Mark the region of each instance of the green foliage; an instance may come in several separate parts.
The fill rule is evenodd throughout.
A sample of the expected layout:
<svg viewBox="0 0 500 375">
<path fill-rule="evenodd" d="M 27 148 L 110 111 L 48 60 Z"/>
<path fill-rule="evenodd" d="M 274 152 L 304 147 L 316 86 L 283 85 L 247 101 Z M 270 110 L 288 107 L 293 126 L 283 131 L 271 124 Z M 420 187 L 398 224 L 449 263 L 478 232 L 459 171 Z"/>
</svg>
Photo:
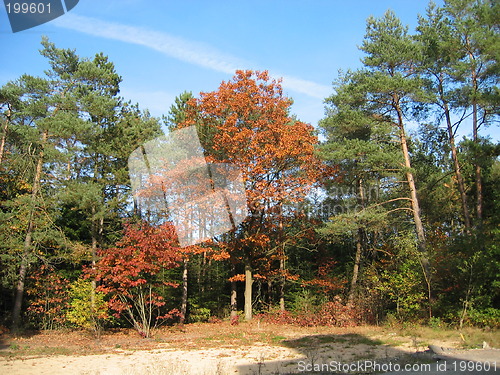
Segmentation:
<svg viewBox="0 0 500 375">
<path fill-rule="evenodd" d="M 429 319 L 428 326 L 434 329 L 439 329 L 444 328 L 446 327 L 446 323 L 439 317 L 432 317 Z"/>
<path fill-rule="evenodd" d="M 186 109 L 188 108 L 188 104 L 189 100 L 193 99 L 194 97 L 191 92 L 185 91 L 175 98 L 175 103 L 171 105 L 170 110 L 168 115 L 163 117 L 163 120 L 169 131 L 173 130 L 186 120 Z"/>
<path fill-rule="evenodd" d="M 312 292 L 311 290 L 303 288 L 301 291 L 293 296 L 292 306 L 291 311 L 294 313 L 311 314 L 315 314 L 320 310 L 322 303 L 326 302 L 324 296 Z"/>
<path fill-rule="evenodd" d="M 404 233 L 394 238 L 394 250 L 395 256 L 393 256 L 387 268 L 381 271 L 374 281 L 375 289 L 389 300 L 398 320 L 403 321 L 413 320 L 423 315 L 426 297 L 425 292 L 425 285 L 422 273 L 422 268 L 416 248 L 415 237 L 413 233 Z"/>
<path fill-rule="evenodd" d="M 483 310 L 479 310 L 473 309 L 468 312 L 468 316 L 467 321 L 470 325 L 478 327 L 487 327 L 491 328 L 496 329 L 500 328 L 500 309 L 492 308 L 491 307 Z"/>
<path fill-rule="evenodd" d="M 69 285 L 69 300 L 68 309 L 66 313 L 66 319 L 77 327 L 93 331 L 98 337 L 105 322 L 110 320 L 107 304 L 104 293 L 95 290 L 91 281 L 83 279 L 79 279 Z"/>
<path fill-rule="evenodd" d="M 301 123 L 288 114 L 291 100 L 284 98 L 278 84 L 253 86 L 250 72 L 240 72 L 238 80 L 222 84 L 219 92 L 205 93 L 197 101 L 189 91 L 179 95 L 163 120 L 169 130 L 194 123 L 209 157 L 247 166 L 253 177 L 246 180 L 248 186 L 269 189 L 270 195 L 258 199 L 249 194 L 251 215 L 238 229 L 203 245 L 196 254 L 190 254 L 188 268 L 189 322 L 209 321 L 211 315 L 228 316 L 232 276 L 244 274 L 243 263 L 249 258 L 254 274 L 252 308 L 268 313 L 269 321 L 305 325 L 345 325 L 368 321 L 412 324 L 425 316 L 431 329 L 463 324 L 499 328 L 500 278 L 500 145 L 478 135 L 476 129 L 497 123 L 499 116 L 500 42 L 498 0 L 445 0 L 442 6 L 431 4 L 413 32 L 389 10 L 381 18 L 369 17 L 361 49 L 364 53 L 362 68 L 340 73 L 326 102 L 326 117 L 318 124 L 325 141 L 315 149 L 324 163 L 313 166 L 312 128 L 305 133 L 293 131 Z M 49 68 L 41 78 L 25 74 L 0 87 L 0 253 L 0 323 L 7 324 L 14 306 L 26 309 L 24 315 L 32 328 L 51 329 L 70 324 L 97 332 L 110 321 L 107 305 L 145 336 L 160 322 L 175 319 L 184 290 L 173 287 L 183 280 L 178 263 L 186 255 L 175 243 L 175 232 L 157 233 L 158 227 L 138 228 L 133 236 L 122 232 L 123 221 L 140 222 L 151 214 L 131 196 L 127 162 L 130 152 L 161 133 L 159 120 L 118 96 L 122 79 L 104 53 L 82 58 L 74 49 L 59 48 L 44 37 L 41 52 Z M 303 194 L 285 179 L 315 180 L 318 169 L 323 173 L 320 187 L 302 205 L 294 201 Z M 94 263 L 99 292 L 87 280 L 72 281 L 87 266 Z M 262 102 L 248 90 L 252 87 L 258 91 L 267 88 L 269 97 Z M 430 278 L 424 279 L 423 253 L 430 262 Z M 290 312 L 281 313 L 275 308 L 283 299 Z M 410 120 L 420 125 L 412 133 L 405 131 Z M 454 139 L 457 133 L 472 133 L 472 139 Z M 432 301 L 433 318 L 427 314 L 427 302 Z M 242 283 L 236 282 L 237 295 L 243 291 Z M 268 81 L 267 73 L 260 73 L 260 81 Z M 165 224 L 165 218 L 158 216 L 156 224 Z M 265 125 L 266 133 L 254 132 Z M 24 302 L 22 283 L 27 283 Z M 279 142 L 290 141 L 288 149 Z"/>
<path fill-rule="evenodd" d="M 211 310 L 205 307 L 202 307 L 196 304 L 191 304 L 190 306 L 189 313 L 188 317 L 189 317 L 188 321 L 191 323 L 204 322 L 208 322 L 211 316 Z"/>
<path fill-rule="evenodd" d="M 1 254 L 0 259 L 2 284 L 18 282 L 14 303 L 13 318 L 15 329 L 19 325 L 24 291 L 23 286 L 30 264 L 38 259 L 50 264 L 65 262 L 81 265 L 95 254 L 97 248 L 114 242 L 130 201 L 128 183 L 127 160 L 130 153 L 138 145 L 158 134 L 160 130 L 159 122 L 129 103 L 124 103 L 118 96 L 121 78 L 107 57 L 100 53 L 91 58 L 81 58 L 74 50 L 58 48 L 44 37 L 40 54 L 46 58 L 50 68 L 43 77 L 34 77 L 26 74 L 0 88 L 0 116 L 3 124 L 0 175 L 1 190 L 0 215 L 3 220 L 0 226 Z M 17 278 L 12 280 L 16 272 Z"/>
</svg>

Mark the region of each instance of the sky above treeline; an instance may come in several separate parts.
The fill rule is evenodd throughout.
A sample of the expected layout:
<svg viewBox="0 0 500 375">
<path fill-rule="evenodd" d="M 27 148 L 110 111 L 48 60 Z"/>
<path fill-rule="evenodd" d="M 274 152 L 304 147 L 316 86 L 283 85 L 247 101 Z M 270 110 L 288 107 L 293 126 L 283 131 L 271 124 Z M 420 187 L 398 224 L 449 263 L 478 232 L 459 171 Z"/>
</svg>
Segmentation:
<svg viewBox="0 0 500 375">
<path fill-rule="evenodd" d="M 196 97 L 200 92 L 215 91 L 222 81 L 231 79 L 236 69 L 268 70 L 274 78 L 283 78 L 284 93 L 295 101 L 291 111 L 301 120 L 316 125 L 324 115 L 324 99 L 333 93 L 332 84 L 340 70 L 360 68 L 363 53 L 357 48 L 362 42 L 365 31 L 366 19 L 370 16 L 380 17 L 390 8 L 413 31 L 417 23 L 417 14 L 425 14 L 428 0 L 310 0 L 243 0 L 239 1 L 199 0 L 169 1 L 151 0 L 80 0 L 74 9 L 59 18 L 31 29 L 15 33 L 11 31 L 5 7 L 0 8 L 0 86 L 24 74 L 41 75 L 48 67 L 47 61 L 39 53 L 41 37 L 45 35 L 60 48 L 74 48 L 80 56 L 92 57 L 100 51 L 108 56 L 123 79 L 120 95 L 150 111 L 153 116 L 166 115 L 175 97 L 184 91 L 191 91 Z M 500 139 L 500 129 L 491 127 L 483 130 L 482 135 L 490 135 L 494 139 Z M 469 135 L 470 131 L 464 128 L 462 135 Z"/>
</svg>

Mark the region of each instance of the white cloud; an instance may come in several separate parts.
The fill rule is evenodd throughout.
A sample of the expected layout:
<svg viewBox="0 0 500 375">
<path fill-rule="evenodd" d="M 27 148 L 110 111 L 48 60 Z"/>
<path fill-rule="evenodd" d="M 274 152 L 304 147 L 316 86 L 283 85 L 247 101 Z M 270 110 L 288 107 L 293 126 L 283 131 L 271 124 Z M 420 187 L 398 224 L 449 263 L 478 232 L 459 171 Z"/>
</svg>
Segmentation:
<svg viewBox="0 0 500 375">
<path fill-rule="evenodd" d="M 332 88 L 327 86 L 310 81 L 284 75 L 280 75 L 283 79 L 283 87 L 287 88 L 294 91 L 302 93 L 314 98 L 324 99 L 332 94 Z"/>
<path fill-rule="evenodd" d="M 231 73 L 238 68 L 238 61 L 230 56 L 226 56 L 204 44 L 190 41 L 161 32 L 139 27 L 125 25 L 103 21 L 94 18 L 79 16 L 72 13 L 53 21 L 56 26 L 81 32 L 91 35 L 125 42 L 144 46 L 180 60 L 221 72 L 227 73 Z"/>
<path fill-rule="evenodd" d="M 206 44 L 197 42 L 191 41 L 162 32 L 151 30 L 145 28 L 114 23 L 77 15 L 73 13 L 69 13 L 53 21 L 54 26 L 77 31 L 94 36 L 121 41 L 128 43 L 140 45 L 158 51 L 167 56 L 216 71 L 228 74 L 234 74 L 235 70 L 247 68 L 250 64 L 234 56 L 222 52 Z M 322 99 L 330 94 L 330 87 L 313 82 L 294 77 L 274 74 L 275 77 L 283 77 L 283 87 L 293 91 L 313 97 Z"/>
</svg>

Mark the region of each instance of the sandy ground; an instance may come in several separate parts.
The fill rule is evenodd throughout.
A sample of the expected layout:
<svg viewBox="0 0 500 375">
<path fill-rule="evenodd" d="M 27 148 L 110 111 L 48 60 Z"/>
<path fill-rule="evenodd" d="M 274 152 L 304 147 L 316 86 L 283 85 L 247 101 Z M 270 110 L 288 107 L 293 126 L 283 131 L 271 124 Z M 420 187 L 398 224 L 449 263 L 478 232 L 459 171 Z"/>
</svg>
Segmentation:
<svg viewBox="0 0 500 375">
<path fill-rule="evenodd" d="M 97 342 L 79 333 L 62 334 L 55 332 L 39 333 L 20 338 L 0 338 L 0 375 L 57 375 L 61 374 L 90 375 L 133 375 L 137 374 L 168 375 L 227 375 L 231 374 L 248 375 L 268 375 L 304 373 L 318 365 L 333 364 L 337 366 L 367 361 L 380 365 L 391 363 L 423 362 L 436 364 L 429 353 L 421 353 L 427 349 L 427 343 L 420 345 L 408 337 L 398 337 L 392 333 L 378 332 L 372 327 L 341 329 L 297 329 L 285 327 L 281 331 L 275 327 L 248 326 L 232 327 L 228 325 L 192 326 L 181 332 L 165 331 L 152 340 L 139 339 L 129 331 L 110 334 Z M 450 355 L 457 358 L 469 359 L 464 352 L 453 351 Z M 453 343 L 436 341 L 431 343 L 441 347 L 452 347 Z M 493 360 L 500 351 L 492 350 L 493 357 L 487 354 L 482 360 Z M 64 355 L 51 353 L 49 349 L 65 350 Z M 329 366 L 324 373 L 334 373 L 334 368 Z M 390 345 L 378 343 L 379 338 L 386 342 L 391 341 Z M 476 350 L 476 355 L 485 354 Z M 500 368 L 500 355 L 497 364 Z M 13 346 L 20 349 L 12 351 Z M 24 347 L 31 349 L 23 352 Z"/>
<path fill-rule="evenodd" d="M 404 371 L 404 375 L 418 375 L 422 374 L 429 375 L 446 375 L 450 374 L 457 375 L 492 375 L 500 372 L 500 349 L 476 349 L 466 350 L 448 349 L 444 348 L 444 350 L 438 350 L 437 353 L 432 352 L 432 356 L 436 361 L 416 366 L 416 371 Z M 402 371 L 396 371 L 386 372 L 385 375 L 402 375 Z"/>
<path fill-rule="evenodd" d="M 329 362 L 333 360 L 344 363 L 360 359 L 365 354 L 370 358 L 377 358 L 384 360 L 388 357 L 398 357 L 403 350 L 384 346 L 357 345 L 351 348 L 327 346 L 310 352 L 306 349 L 296 349 L 255 343 L 254 345 L 235 348 L 213 348 L 198 350 L 188 350 L 164 349 L 118 352 L 111 354 L 89 355 L 76 356 L 72 355 L 61 355 L 45 357 L 16 359 L 0 358 L 0 373 L 16 375 L 83 374 L 93 375 L 102 374 L 116 375 L 149 374 L 174 374 L 213 375 L 238 374 L 242 375 L 288 373 L 298 372 L 308 364 Z M 411 353 L 410 348 L 406 352 Z"/>
<path fill-rule="evenodd" d="M 341 354 L 331 351 L 323 351 L 320 356 L 311 362 L 311 356 L 305 356 L 291 349 L 256 345 L 234 349 L 213 349 L 188 351 L 170 350 L 136 351 L 129 353 L 122 353 L 82 356 L 56 356 L 26 359 L 0 360 L 0 374 L 42 375 L 49 374 L 85 374 L 92 375 L 96 374 L 117 375 L 153 374 L 191 374 L 195 375 L 256 374 L 281 374 L 300 373 L 308 363 L 351 363 L 347 358 L 357 358 L 356 353 L 350 353 L 346 350 Z M 483 361 L 498 359 L 499 352 L 491 353 L 476 352 L 472 353 L 462 352 L 455 357 L 450 357 L 445 360 L 428 364 L 430 371 L 424 370 L 413 372 L 404 372 L 408 374 L 488 374 L 500 372 L 500 368 L 494 367 L 492 361 L 489 370 L 475 371 L 469 370 L 462 360 L 477 360 L 479 356 Z M 387 364 L 386 355 L 388 354 L 385 348 L 378 348 L 379 364 Z M 460 372 L 460 366 L 465 366 L 465 370 Z M 403 372 L 391 372 L 391 374 L 400 374 Z M 500 362 L 496 360 L 496 366 L 500 366 Z"/>
</svg>

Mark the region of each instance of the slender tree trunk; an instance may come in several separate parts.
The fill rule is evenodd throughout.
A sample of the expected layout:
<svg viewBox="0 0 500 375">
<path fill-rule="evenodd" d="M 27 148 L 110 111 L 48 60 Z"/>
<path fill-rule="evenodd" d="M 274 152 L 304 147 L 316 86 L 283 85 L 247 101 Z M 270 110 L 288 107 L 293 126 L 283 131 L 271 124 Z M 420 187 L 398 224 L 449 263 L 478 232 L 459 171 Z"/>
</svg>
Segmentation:
<svg viewBox="0 0 500 375">
<path fill-rule="evenodd" d="M 471 51 L 469 38 L 466 38 L 469 59 L 472 65 L 471 70 L 471 79 L 473 96 L 472 99 L 472 111 L 473 141 L 477 144 L 479 143 L 478 124 L 478 105 L 476 96 L 478 92 L 478 73 L 474 65 L 475 57 Z M 476 198 L 476 206 L 477 228 L 480 233 L 482 231 L 483 211 L 483 193 L 481 165 L 476 161 L 474 164 L 475 170 Z"/>
<path fill-rule="evenodd" d="M 36 167 L 32 190 L 31 199 L 32 201 L 28 220 L 28 224 L 24 242 L 23 251 L 15 292 L 15 296 L 12 317 L 12 330 L 16 334 L 19 330 L 21 319 L 21 311 L 24 294 L 26 276 L 29 263 L 29 257 L 31 252 L 33 232 L 35 228 L 34 219 L 35 202 L 40 191 L 40 186 L 44 157 L 44 147 L 48 137 L 48 131 L 43 131 L 41 147 Z"/>
<path fill-rule="evenodd" d="M 362 227 L 359 227 L 358 229 L 356 245 L 355 261 L 354 263 L 353 272 L 350 289 L 348 297 L 348 303 L 353 303 L 356 290 L 359 271 L 363 246 L 363 241 L 364 231 Z M 363 181 L 360 177 L 357 182 L 358 186 L 358 204 L 363 208 L 365 208 L 365 197 L 363 185 Z"/>
<path fill-rule="evenodd" d="M 482 229 L 483 213 L 483 200 L 482 173 L 480 164 L 477 162 L 475 162 L 475 173 L 476 195 L 476 205 L 477 227 L 480 233 Z M 479 142 L 478 127 L 477 110 L 477 105 L 474 100 L 473 105 L 473 139 L 476 144 L 480 143 Z"/>
<path fill-rule="evenodd" d="M 248 321 L 252 320 L 252 286 L 253 282 L 252 273 L 251 267 L 249 259 L 246 259 L 245 266 L 245 288 L 244 297 L 245 299 L 244 304 L 244 308 L 245 320 Z"/>
<path fill-rule="evenodd" d="M 231 320 L 236 319 L 238 315 L 237 310 L 237 286 L 236 281 L 231 281 L 231 285 L 230 306 L 230 314 Z M 234 263 L 232 263 L 231 266 L 231 271 L 233 278 L 236 274 L 236 271 Z"/>
<path fill-rule="evenodd" d="M 97 252 L 98 244 L 97 231 L 98 233 L 96 218 L 95 219 L 96 211 L 95 205 L 92 205 L 91 211 L 92 215 L 91 222 L 91 266 L 92 270 L 95 270 L 97 259 Z M 95 310 L 95 300 L 96 290 L 97 286 L 95 278 L 92 278 L 91 283 L 91 308 L 92 314 Z"/>
<path fill-rule="evenodd" d="M 409 188 L 410 192 L 413 215 L 416 229 L 417 237 L 419 243 L 418 245 L 419 249 L 422 253 L 426 253 L 426 241 L 424 228 L 421 220 L 419 203 L 413 174 L 411 171 L 407 171 L 406 175 Z M 402 129 L 400 134 L 402 147 L 405 161 L 405 167 L 410 170 L 411 164 L 408 150 L 406 138 L 404 131 Z"/>
<path fill-rule="evenodd" d="M 15 297 L 13 311 L 13 315 L 12 330 L 14 334 L 18 334 L 19 330 L 21 318 L 21 310 L 23 299 L 24 294 L 25 282 L 27 271 L 29 264 L 29 258 L 31 247 L 32 235 L 34 228 L 33 222 L 33 218 L 30 218 L 28 225 L 27 232 L 24 243 L 23 251 L 20 268 L 19 269 L 18 279 L 15 290 Z"/>
<path fill-rule="evenodd" d="M 285 286 L 286 282 L 285 271 L 285 244 L 284 240 L 283 219 L 281 207 L 280 203 L 280 210 L 279 233 L 280 249 L 281 247 L 280 254 L 280 297 L 279 301 L 280 305 L 280 311 L 283 312 L 285 311 Z"/>
<path fill-rule="evenodd" d="M 285 311 L 285 288 L 286 278 L 284 272 L 285 274 L 285 258 L 284 249 L 280 261 L 280 275 L 281 273 L 280 280 L 280 311 L 283 312 Z"/>
<path fill-rule="evenodd" d="M 354 302 L 354 298 L 356 289 L 360 265 L 362 250 L 362 238 L 363 232 L 361 228 L 358 228 L 358 235 L 356 245 L 355 261 L 354 263 L 353 272 L 350 289 L 348 297 L 348 303 L 351 304 Z"/>
<path fill-rule="evenodd" d="M 204 251 L 202 256 L 202 260 L 199 275 L 200 288 L 201 296 L 203 297 L 205 293 L 205 285 L 206 281 L 207 263 L 206 251 Z"/>
<path fill-rule="evenodd" d="M 104 227 L 104 217 L 96 218 L 97 210 L 96 203 L 93 203 L 91 209 L 91 266 L 93 271 L 95 271 L 97 260 L 97 254 L 101 238 L 103 233 Z M 97 283 L 94 277 L 91 280 L 91 310 L 93 315 L 96 311 L 96 295 Z M 97 180 L 99 175 L 98 165 L 99 155 L 95 155 L 94 172 L 94 180 Z"/>
<path fill-rule="evenodd" d="M 268 310 L 272 310 L 271 309 L 273 305 L 272 294 L 272 283 L 273 285 L 271 278 L 268 278 L 267 282 L 268 288 L 267 287 L 268 301 Z"/>
<path fill-rule="evenodd" d="M 133 197 L 133 209 L 134 217 L 135 215 L 138 219 L 142 219 L 142 214 L 140 205 L 138 199 L 138 197 L 134 196 Z"/>
<path fill-rule="evenodd" d="M 3 128 L 2 137 L 0 143 L 0 165 L 2 164 L 3 158 L 6 140 L 7 137 L 8 127 L 10 120 L 10 106 L 9 109 L 7 112 L 6 117 Z"/>
<path fill-rule="evenodd" d="M 427 251 L 425 233 L 421 218 L 419 202 L 413 174 L 411 171 L 411 162 L 409 154 L 406 136 L 401 108 L 397 104 L 396 109 L 398 117 L 398 125 L 400 132 L 400 141 L 404 159 L 405 167 L 407 170 L 406 175 L 410 193 L 413 216 L 417 235 L 418 249 L 420 253 L 420 260 L 424 276 L 427 286 L 429 317 L 433 316 L 432 315 L 431 303 L 432 299 L 431 276 L 430 264 Z M 396 103 L 399 101 L 395 100 Z"/>
<path fill-rule="evenodd" d="M 403 123 L 403 117 L 401 111 L 398 106 L 398 115 L 400 134 L 400 141 L 402 149 L 404 159 L 404 163 L 407 170 L 406 174 L 408 186 L 409 186 L 411 200 L 413 215 L 416 229 L 417 237 L 419 244 L 419 249 L 422 253 L 426 253 L 426 241 L 424 228 L 421 220 L 419 202 L 415 183 L 413 174 L 411 171 L 411 162 L 409 154 L 407 142 L 406 135 Z"/>
<path fill-rule="evenodd" d="M 448 102 L 444 98 L 444 94 L 441 82 L 440 83 L 440 94 L 446 120 L 449 139 L 450 149 L 451 147 L 452 158 L 454 166 L 454 170 L 461 199 L 462 209 L 464 217 L 464 222 L 467 233 L 470 233 L 471 227 L 470 215 L 468 207 L 464 180 L 461 171 L 460 164 L 458 159 L 458 155 L 455 143 L 455 139 Z"/>
<path fill-rule="evenodd" d="M 182 292 L 181 309 L 181 314 L 180 323 L 181 325 L 185 323 L 186 314 L 187 312 L 188 290 L 188 260 L 186 257 L 183 261 L 183 267 L 182 282 L 183 288 Z"/>
</svg>

